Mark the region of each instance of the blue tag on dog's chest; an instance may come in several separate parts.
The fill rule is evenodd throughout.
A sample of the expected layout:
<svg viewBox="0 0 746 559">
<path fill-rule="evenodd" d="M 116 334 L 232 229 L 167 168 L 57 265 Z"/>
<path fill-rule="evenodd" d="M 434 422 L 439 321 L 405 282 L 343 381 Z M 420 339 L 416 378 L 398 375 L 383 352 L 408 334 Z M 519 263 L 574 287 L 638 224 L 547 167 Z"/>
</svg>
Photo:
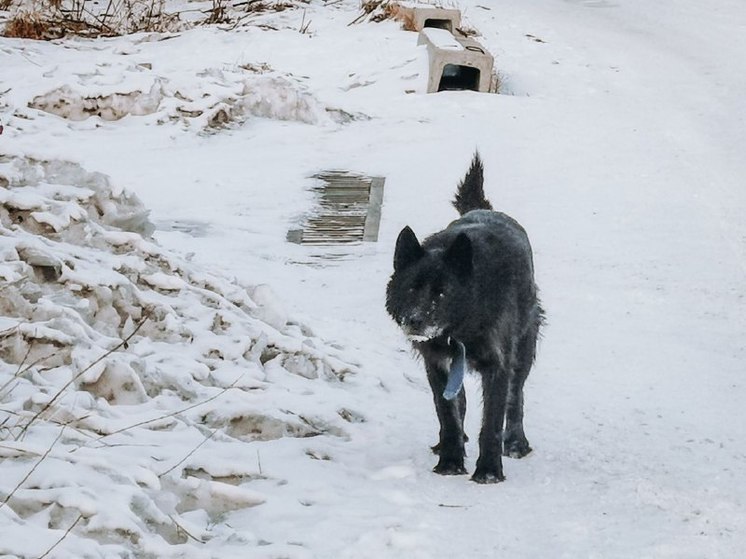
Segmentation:
<svg viewBox="0 0 746 559">
<path fill-rule="evenodd" d="M 465 346 L 460 342 L 456 340 L 452 340 L 456 347 L 456 353 L 453 358 L 449 372 L 448 379 L 443 395 L 446 400 L 451 400 L 455 398 L 462 389 L 466 366 Z"/>
</svg>

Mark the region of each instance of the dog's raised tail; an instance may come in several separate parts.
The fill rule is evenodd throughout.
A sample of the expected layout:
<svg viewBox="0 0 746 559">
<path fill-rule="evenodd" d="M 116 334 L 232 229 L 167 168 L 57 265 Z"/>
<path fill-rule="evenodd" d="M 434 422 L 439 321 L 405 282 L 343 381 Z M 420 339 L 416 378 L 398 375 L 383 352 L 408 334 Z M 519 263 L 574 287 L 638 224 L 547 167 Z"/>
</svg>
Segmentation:
<svg viewBox="0 0 746 559">
<path fill-rule="evenodd" d="M 471 165 L 463 180 L 459 183 L 453 204 L 461 216 L 474 209 L 493 209 L 490 203 L 485 197 L 483 187 L 483 165 L 478 152 L 475 152 Z"/>
</svg>

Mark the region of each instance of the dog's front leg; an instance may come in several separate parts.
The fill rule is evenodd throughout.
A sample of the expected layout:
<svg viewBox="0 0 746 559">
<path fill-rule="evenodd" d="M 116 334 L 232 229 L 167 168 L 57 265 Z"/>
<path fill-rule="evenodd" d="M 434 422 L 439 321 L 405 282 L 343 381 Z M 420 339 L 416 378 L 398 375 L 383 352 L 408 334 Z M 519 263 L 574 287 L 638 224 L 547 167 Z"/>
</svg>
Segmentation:
<svg viewBox="0 0 746 559">
<path fill-rule="evenodd" d="M 480 453 L 472 480 L 478 483 L 496 483 L 504 480 L 502 465 L 502 440 L 507 394 L 508 377 L 503 367 L 494 364 L 480 370 L 482 379 L 483 401 L 483 417 L 479 440 Z"/>
<path fill-rule="evenodd" d="M 452 400 L 446 400 L 443 396 L 448 377 L 448 368 L 450 356 L 448 346 L 440 347 L 433 344 L 428 348 L 421 351 L 424 359 L 428 378 L 433 394 L 436 411 L 440 425 L 439 442 L 437 446 L 440 460 L 433 470 L 438 474 L 445 475 L 457 475 L 466 473 L 464 465 L 464 441 L 463 421 L 466 403 L 465 395 L 461 392 L 458 397 Z"/>
</svg>

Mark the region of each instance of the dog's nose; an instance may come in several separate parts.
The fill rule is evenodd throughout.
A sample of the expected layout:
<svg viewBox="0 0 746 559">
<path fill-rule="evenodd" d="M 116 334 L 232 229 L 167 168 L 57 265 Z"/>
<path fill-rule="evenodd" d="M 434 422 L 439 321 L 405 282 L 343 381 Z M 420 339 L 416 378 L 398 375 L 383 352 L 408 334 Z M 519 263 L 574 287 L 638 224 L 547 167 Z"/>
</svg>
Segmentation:
<svg viewBox="0 0 746 559">
<path fill-rule="evenodd" d="M 411 317 L 406 320 L 405 324 L 411 331 L 418 332 L 422 330 L 424 326 L 424 320 L 418 317 Z"/>
</svg>

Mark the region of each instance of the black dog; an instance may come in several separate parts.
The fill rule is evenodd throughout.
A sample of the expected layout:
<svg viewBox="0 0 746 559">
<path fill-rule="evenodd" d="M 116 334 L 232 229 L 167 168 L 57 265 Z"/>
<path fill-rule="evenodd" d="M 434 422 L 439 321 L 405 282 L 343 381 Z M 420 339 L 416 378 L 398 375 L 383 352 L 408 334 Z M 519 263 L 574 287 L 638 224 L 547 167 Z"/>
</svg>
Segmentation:
<svg viewBox="0 0 746 559">
<path fill-rule="evenodd" d="M 525 230 L 509 216 L 492 210 L 484 195 L 482 162 L 476 153 L 470 169 L 458 188 L 454 205 L 462 217 L 420 244 L 410 227 L 402 229 L 396 244 L 393 273 L 387 288 L 387 311 L 408 336 L 424 360 L 440 426 L 439 444 L 432 449 L 440 455 L 434 472 L 446 475 L 464 474 L 464 445 L 466 438 L 463 428 L 466 400 L 461 384 L 465 361 L 482 376 L 483 414 L 479 443 L 479 456 L 472 480 L 481 483 L 495 483 L 504 480 L 501 453 L 518 459 L 532 451 L 523 430 L 523 387 L 535 357 L 537 339 L 543 316 L 534 279 L 532 251 Z"/>
</svg>

